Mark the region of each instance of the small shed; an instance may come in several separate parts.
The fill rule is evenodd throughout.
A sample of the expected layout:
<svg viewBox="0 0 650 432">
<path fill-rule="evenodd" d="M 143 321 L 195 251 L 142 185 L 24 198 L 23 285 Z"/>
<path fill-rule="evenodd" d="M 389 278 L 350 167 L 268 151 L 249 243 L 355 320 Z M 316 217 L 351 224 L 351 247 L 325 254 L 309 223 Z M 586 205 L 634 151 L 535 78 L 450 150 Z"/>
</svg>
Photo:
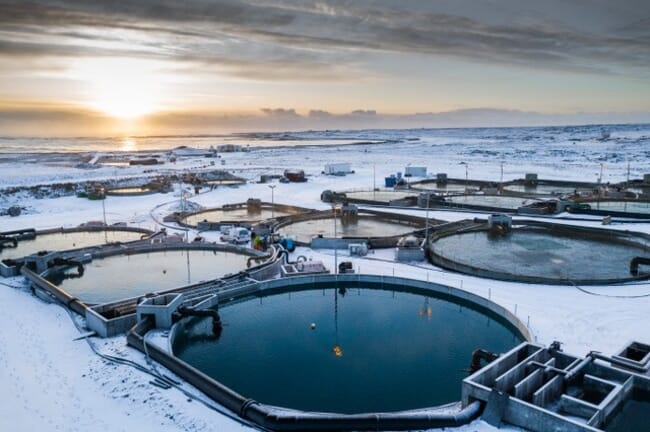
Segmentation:
<svg viewBox="0 0 650 432">
<path fill-rule="evenodd" d="M 284 171 L 284 176 L 288 181 L 293 182 L 307 182 L 304 171 L 299 169 L 289 169 Z"/>
<path fill-rule="evenodd" d="M 526 173 L 525 176 L 524 184 L 526 185 L 535 186 L 538 184 L 538 174 L 536 173 Z"/>
<path fill-rule="evenodd" d="M 404 176 L 407 177 L 426 177 L 427 175 L 427 169 L 426 167 L 418 166 L 409 166 L 405 167 L 405 172 Z"/>
</svg>

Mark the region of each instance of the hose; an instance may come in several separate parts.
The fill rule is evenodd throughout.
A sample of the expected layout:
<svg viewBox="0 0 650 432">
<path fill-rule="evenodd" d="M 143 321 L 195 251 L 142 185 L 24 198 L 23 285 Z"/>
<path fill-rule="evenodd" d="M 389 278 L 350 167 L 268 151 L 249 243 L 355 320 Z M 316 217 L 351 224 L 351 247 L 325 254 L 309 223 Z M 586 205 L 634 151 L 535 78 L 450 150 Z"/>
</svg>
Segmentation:
<svg viewBox="0 0 650 432">
<path fill-rule="evenodd" d="M 124 358 L 101 353 L 91 341 L 89 337 L 84 338 L 92 352 L 108 362 L 131 367 L 154 378 L 152 385 L 162 388 L 166 385 L 174 388 L 190 399 L 199 402 L 208 408 L 233 420 L 243 425 L 265 432 L 273 432 L 267 429 L 239 417 L 231 413 L 226 410 L 212 404 L 207 401 L 183 388 L 179 382 L 170 378 L 159 372 L 150 358 L 146 349 L 146 343 L 144 343 L 145 351 L 145 358 L 147 363 L 152 368 L 148 368 L 134 361 Z M 61 307 L 68 313 L 75 327 L 80 333 L 84 332 L 75 318 L 72 311 L 58 300 L 52 303 Z M 159 382 L 165 383 L 162 385 L 157 385 L 153 383 Z"/>
</svg>

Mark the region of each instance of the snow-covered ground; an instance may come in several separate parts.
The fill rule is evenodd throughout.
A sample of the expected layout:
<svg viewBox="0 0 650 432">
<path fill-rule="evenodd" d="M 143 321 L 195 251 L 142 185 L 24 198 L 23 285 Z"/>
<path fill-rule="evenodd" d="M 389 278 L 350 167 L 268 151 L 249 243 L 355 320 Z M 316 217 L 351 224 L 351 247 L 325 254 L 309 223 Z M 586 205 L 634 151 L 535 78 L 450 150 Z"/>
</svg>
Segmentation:
<svg viewBox="0 0 650 432">
<path fill-rule="evenodd" d="M 322 190 L 370 189 L 374 185 L 381 186 L 386 175 L 402 170 L 409 164 L 428 167 L 429 173 L 446 172 L 451 177 L 464 178 L 467 165 L 470 178 L 498 181 L 502 164 L 505 180 L 523 177 L 526 172 L 536 172 L 543 179 L 572 179 L 578 181 L 594 181 L 602 166 L 604 182 L 624 181 L 630 171 L 631 178 L 639 178 L 647 169 L 648 154 L 639 141 L 646 142 L 650 127 L 619 130 L 619 140 L 601 142 L 596 140 L 598 128 L 567 132 L 537 132 L 536 139 L 527 139 L 535 131 L 518 130 L 502 141 L 497 132 L 490 132 L 491 139 L 468 130 L 466 139 L 458 130 L 445 139 L 424 134 L 417 140 L 398 139 L 394 142 L 372 145 L 254 149 L 249 152 L 223 154 L 224 165 L 211 166 L 205 158 L 189 157 L 153 168 L 167 172 L 220 168 L 249 180 L 245 186 L 208 189 L 188 199 L 204 208 L 245 201 L 249 197 L 275 202 L 323 209 L 329 206 L 319 201 Z M 83 323 L 79 317 L 73 318 L 61 307 L 41 301 L 30 294 L 22 278 L 0 279 L 0 400 L 0 430 L 198 431 L 251 429 L 209 407 L 175 389 L 164 390 L 148 384 L 152 377 L 131 367 L 108 362 L 95 354 L 84 340 L 74 341 Z M 544 345 L 559 339 L 569 353 L 583 355 L 592 349 L 612 353 L 631 339 L 649 342 L 647 331 L 650 326 L 650 283 L 589 287 L 590 295 L 571 286 L 530 285 L 487 280 L 446 271 L 423 262 L 413 266 L 394 262 L 392 250 L 378 250 L 363 258 L 349 258 L 360 272 L 404 276 L 452 285 L 488 297 L 514 312 L 528 324 L 536 340 Z M 150 175 L 151 167 L 105 167 L 89 170 L 75 168 L 75 159 L 64 158 L 53 164 L 51 155 L 0 159 L 0 188 L 41 185 L 59 182 Z M 0 195 L 0 209 L 16 204 L 26 209 L 20 217 L 0 216 L 0 231 L 28 228 L 72 227 L 89 220 L 102 220 L 102 203 L 69 196 L 37 199 L 25 190 L 16 194 Z M 161 227 L 163 216 L 180 208 L 180 192 L 177 184 L 173 193 L 131 197 L 110 197 L 104 202 L 108 223 L 127 222 L 131 225 L 153 229 Z M 124 357 L 149 367 L 143 355 L 127 346 L 124 336 L 105 340 L 91 339 L 91 343 L 102 353 Z M 285 168 L 303 168 L 308 176 L 308 183 L 274 183 L 275 189 L 256 182 L 261 174 L 280 174 Z M 343 177 L 321 175 L 325 163 L 350 162 L 356 173 Z M 333 269 L 335 252 L 301 248 L 294 253 L 322 260 Z M 453 221 L 475 214 L 431 210 L 430 217 Z M 458 430 L 465 432 L 494 430 L 479 420 Z M 650 224 L 612 225 L 611 227 L 650 233 Z M 358 134 L 357 139 L 382 139 L 381 131 Z M 199 392 L 184 384 L 185 390 L 202 399 Z M 598 220 L 586 224 L 600 226 Z M 413 130 L 407 136 L 419 136 Z"/>
</svg>

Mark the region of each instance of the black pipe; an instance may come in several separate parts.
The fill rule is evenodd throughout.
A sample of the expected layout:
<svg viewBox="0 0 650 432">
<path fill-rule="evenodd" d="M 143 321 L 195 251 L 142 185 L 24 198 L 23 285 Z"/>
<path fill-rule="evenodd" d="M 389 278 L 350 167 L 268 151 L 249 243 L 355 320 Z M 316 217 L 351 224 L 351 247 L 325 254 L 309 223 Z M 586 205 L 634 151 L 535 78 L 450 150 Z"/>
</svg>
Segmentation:
<svg viewBox="0 0 650 432">
<path fill-rule="evenodd" d="M 221 321 L 220 316 L 217 310 L 208 308 L 206 309 L 196 309 L 184 306 L 180 306 L 176 311 L 182 316 L 210 317 L 212 317 L 213 328 L 213 332 L 216 337 L 219 338 L 223 330 L 223 325 Z"/>
<path fill-rule="evenodd" d="M 18 244 L 18 240 L 14 237 L 0 236 L 0 251 L 4 248 L 8 247 L 12 248 L 16 248 Z M 11 247 L 6 245 L 11 244 Z"/>
<path fill-rule="evenodd" d="M 639 265 L 650 265 L 650 258 L 648 257 L 640 257 L 638 256 L 631 259 L 630 264 L 630 272 L 633 276 L 637 276 L 638 274 L 638 269 Z"/>
<path fill-rule="evenodd" d="M 23 229 L 8 231 L 1 232 L 0 235 L 5 236 L 9 236 L 18 235 L 18 236 L 21 240 L 24 239 L 32 239 L 36 237 L 36 233 L 35 229 L 31 228 L 29 229 Z"/>
<path fill-rule="evenodd" d="M 56 266 L 77 266 L 78 275 L 75 277 L 81 277 L 84 273 L 84 266 L 80 261 L 58 257 L 56 257 L 49 261 L 47 265 L 50 268 Z"/>
<path fill-rule="evenodd" d="M 20 269 L 22 275 L 40 288 L 46 291 L 53 296 L 60 302 L 64 304 L 69 308 L 80 315 L 85 317 L 87 306 L 85 303 L 62 290 L 25 266 Z"/>
<path fill-rule="evenodd" d="M 479 401 L 475 401 L 455 414 L 446 414 L 422 411 L 416 412 L 400 412 L 351 414 L 317 413 L 277 410 L 258 403 L 251 403 L 244 409 L 243 416 L 267 428 L 277 431 L 350 431 L 373 430 L 410 430 L 452 427 L 457 427 L 468 423 L 477 418 L 480 414 L 482 406 Z"/>
<path fill-rule="evenodd" d="M 485 361 L 486 364 L 491 362 L 495 360 L 499 357 L 499 354 L 493 353 L 484 349 L 475 349 L 472 353 L 470 366 L 469 370 L 471 374 L 481 369 L 482 368 L 481 361 Z"/>
</svg>

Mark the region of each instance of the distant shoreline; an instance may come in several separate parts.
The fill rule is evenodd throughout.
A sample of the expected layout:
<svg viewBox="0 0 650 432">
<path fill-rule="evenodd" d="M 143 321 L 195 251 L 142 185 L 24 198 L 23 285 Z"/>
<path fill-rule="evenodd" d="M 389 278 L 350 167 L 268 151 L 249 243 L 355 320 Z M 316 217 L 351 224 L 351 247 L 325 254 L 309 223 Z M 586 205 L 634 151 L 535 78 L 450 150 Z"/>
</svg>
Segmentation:
<svg viewBox="0 0 650 432">
<path fill-rule="evenodd" d="M 334 130 L 286 132 L 255 132 L 208 135 L 170 135 L 152 136 L 51 138 L 21 137 L 0 137 L 0 159 L 19 155 L 32 156 L 40 155 L 89 154 L 103 153 L 108 154 L 142 154 L 168 152 L 180 147 L 203 149 L 231 144 L 252 150 L 317 147 L 353 146 L 413 142 L 428 140 L 435 144 L 468 140 L 486 141 L 509 140 L 513 142 L 526 141 L 543 136 L 547 138 L 553 137 L 566 138 L 570 141 L 581 141 L 598 140 L 603 130 L 611 134 L 611 141 L 622 139 L 650 139 L 650 123 L 628 124 L 531 127 L 441 128 Z"/>
</svg>

